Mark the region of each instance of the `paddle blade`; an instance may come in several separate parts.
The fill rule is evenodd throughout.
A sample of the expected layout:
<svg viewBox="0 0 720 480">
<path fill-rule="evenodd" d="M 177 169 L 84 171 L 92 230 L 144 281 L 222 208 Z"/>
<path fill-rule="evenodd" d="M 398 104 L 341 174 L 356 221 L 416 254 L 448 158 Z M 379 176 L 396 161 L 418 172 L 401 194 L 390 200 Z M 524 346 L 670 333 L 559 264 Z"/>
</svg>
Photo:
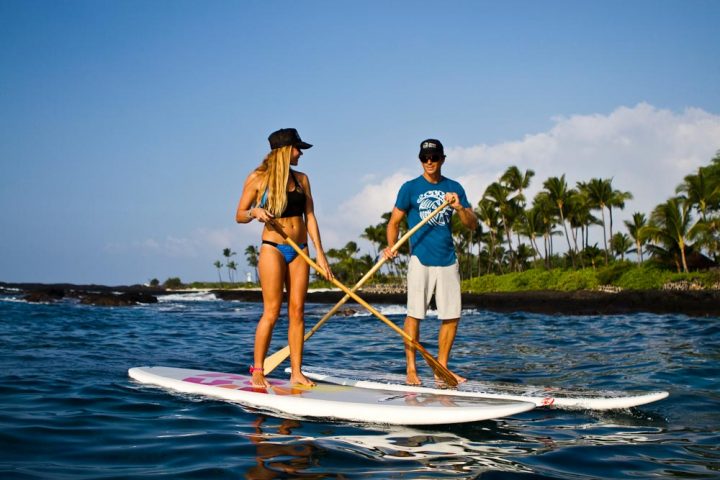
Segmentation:
<svg viewBox="0 0 720 480">
<path fill-rule="evenodd" d="M 457 387 L 458 382 L 454 375 L 434 357 L 420 344 L 417 342 L 413 342 L 412 346 L 418 350 L 426 361 L 437 377 L 441 379 L 446 384 L 451 387 Z"/>
<path fill-rule="evenodd" d="M 285 360 L 289 357 L 290 353 L 290 349 L 288 345 L 269 356 L 265 358 L 263 365 L 264 375 L 268 375 L 272 371 Z"/>
</svg>

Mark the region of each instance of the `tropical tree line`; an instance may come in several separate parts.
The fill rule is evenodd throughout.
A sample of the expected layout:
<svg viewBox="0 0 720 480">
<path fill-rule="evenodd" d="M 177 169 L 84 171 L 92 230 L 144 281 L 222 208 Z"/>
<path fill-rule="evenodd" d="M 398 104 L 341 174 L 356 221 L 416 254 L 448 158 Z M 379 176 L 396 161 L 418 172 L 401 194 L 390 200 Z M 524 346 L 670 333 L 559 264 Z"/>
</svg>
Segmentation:
<svg viewBox="0 0 720 480">
<path fill-rule="evenodd" d="M 512 166 L 486 188 L 475 210 L 480 222 L 476 231 L 467 231 L 454 216 L 453 236 L 463 277 L 519 272 L 532 268 L 557 268 L 580 269 L 607 265 L 633 255 L 639 265 L 648 262 L 680 272 L 717 265 L 720 261 L 720 151 L 709 164 L 686 176 L 671 197 L 648 213 L 636 212 L 618 228 L 616 218 L 618 210 L 624 210 L 627 202 L 633 198 L 632 192 L 616 188 L 614 178 L 593 178 L 570 185 L 565 175 L 550 177 L 543 181 L 542 189 L 529 201 L 526 194 L 536 172 Z M 344 248 L 328 252 L 334 273 L 342 281 L 353 283 L 379 258 L 379 252 L 386 247 L 385 229 L 390 216 L 390 212 L 383 214 L 381 223 L 367 227 L 361 236 L 372 244 L 372 254 L 360 255 L 356 242 L 349 242 Z M 405 245 L 396 261 L 387 265 L 380 277 L 380 281 L 404 277 L 409 253 Z M 591 238 L 601 238 L 597 243 Z"/>
<path fill-rule="evenodd" d="M 633 193 L 616 187 L 614 178 L 593 178 L 570 185 L 564 175 L 549 177 L 542 182 L 542 189 L 529 200 L 526 194 L 535 177 L 535 172 L 511 166 L 495 181 L 488 185 L 474 210 L 479 217 L 479 227 L 473 231 L 466 230 L 454 215 L 452 229 L 462 275 L 466 279 L 484 275 L 520 272 L 533 268 L 547 269 L 560 268 L 576 270 L 606 266 L 631 256 L 639 264 L 649 263 L 681 272 L 718 265 L 720 261 L 720 150 L 709 163 L 684 177 L 672 196 L 648 213 L 636 212 L 618 228 L 616 220 L 618 210 L 624 210 L 628 201 L 634 198 Z M 389 212 L 383 214 L 379 223 L 366 227 L 361 236 L 371 244 L 371 253 L 362 253 L 356 242 L 350 241 L 343 247 L 326 251 L 335 276 L 344 283 L 353 284 L 378 261 L 381 251 L 387 246 L 386 229 L 390 216 Z M 399 281 L 405 277 L 410 248 L 405 243 L 394 262 L 388 262 L 375 278 L 376 282 Z M 225 264 L 218 260 L 214 263 L 222 283 L 221 268 L 226 268 L 231 283 L 237 266 L 231 259 L 235 252 L 224 249 Z M 251 245 L 245 249 L 246 262 L 254 269 L 256 279 L 259 248 Z M 402 225 L 401 236 L 407 227 Z"/>
<path fill-rule="evenodd" d="M 222 254 L 225 258 L 225 263 L 217 259 L 213 264 L 217 271 L 219 281 L 222 287 L 223 283 L 222 270 L 224 266 L 227 272 L 228 283 L 235 283 L 236 279 L 235 275 L 236 275 L 238 264 L 231 258 L 238 254 L 230 248 L 223 248 Z"/>
</svg>

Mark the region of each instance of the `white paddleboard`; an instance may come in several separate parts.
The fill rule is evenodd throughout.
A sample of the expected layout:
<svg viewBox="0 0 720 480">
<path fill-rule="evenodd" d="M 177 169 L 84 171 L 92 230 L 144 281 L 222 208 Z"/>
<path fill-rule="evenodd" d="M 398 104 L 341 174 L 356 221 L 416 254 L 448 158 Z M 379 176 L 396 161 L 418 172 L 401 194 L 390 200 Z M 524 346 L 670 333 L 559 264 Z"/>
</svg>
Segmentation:
<svg viewBox="0 0 720 480">
<path fill-rule="evenodd" d="M 455 389 L 447 389 L 405 385 L 405 376 L 394 374 L 381 374 L 381 380 L 364 380 L 370 376 L 378 377 L 377 373 L 303 366 L 303 373 L 310 379 L 340 385 L 372 389 L 378 389 L 407 392 L 434 394 L 449 393 L 454 396 L 531 402 L 538 407 L 542 406 L 569 409 L 601 410 L 622 409 L 642 405 L 664 399 L 670 394 L 666 391 L 640 392 L 635 393 L 627 392 L 601 391 L 555 388 L 502 383 L 469 381 L 460 385 Z"/>
<path fill-rule="evenodd" d="M 356 422 L 402 425 L 427 425 L 471 422 L 504 417 L 533 409 L 535 405 L 529 402 L 456 396 L 450 391 L 426 392 L 405 392 L 374 388 L 364 388 L 321 383 L 313 387 L 294 385 L 285 380 L 272 379 L 270 389 L 253 389 L 250 376 L 236 374 L 158 366 L 130 368 L 128 372 L 130 377 L 142 383 L 151 384 L 182 392 L 216 397 L 286 417 L 299 418 L 334 419 Z"/>
</svg>

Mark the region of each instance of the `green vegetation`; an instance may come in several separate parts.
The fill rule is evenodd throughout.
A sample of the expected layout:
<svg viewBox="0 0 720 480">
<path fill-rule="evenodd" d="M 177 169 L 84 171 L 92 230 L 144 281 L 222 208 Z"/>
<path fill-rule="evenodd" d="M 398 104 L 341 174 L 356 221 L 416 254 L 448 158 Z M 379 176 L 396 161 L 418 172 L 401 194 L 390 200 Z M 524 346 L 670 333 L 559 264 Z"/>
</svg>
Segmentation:
<svg viewBox="0 0 720 480">
<path fill-rule="evenodd" d="M 704 288 L 716 288 L 720 283 L 720 275 L 717 271 L 705 272 L 678 273 L 651 266 L 640 266 L 627 263 L 619 263 L 607 267 L 596 269 L 588 268 L 576 270 L 566 269 L 554 269 L 550 270 L 536 269 L 504 274 L 490 274 L 463 281 L 463 291 L 473 293 L 527 291 L 538 290 L 571 291 L 597 289 L 602 286 L 616 287 L 625 290 L 643 290 L 656 289 L 684 283 Z"/>
<path fill-rule="evenodd" d="M 183 287 L 183 283 L 179 277 L 169 277 L 163 284 L 163 288 L 175 289 Z"/>
</svg>

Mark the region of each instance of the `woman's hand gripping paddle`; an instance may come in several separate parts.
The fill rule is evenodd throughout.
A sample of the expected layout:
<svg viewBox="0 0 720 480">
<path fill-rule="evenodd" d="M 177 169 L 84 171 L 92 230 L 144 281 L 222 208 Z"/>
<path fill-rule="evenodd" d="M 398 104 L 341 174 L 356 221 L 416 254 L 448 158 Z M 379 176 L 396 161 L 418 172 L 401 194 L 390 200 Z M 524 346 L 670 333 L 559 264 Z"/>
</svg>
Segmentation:
<svg viewBox="0 0 720 480">
<path fill-rule="evenodd" d="M 423 357 L 436 375 L 450 387 L 456 387 L 458 383 L 453 374 L 426 350 L 423 346 L 352 291 L 336 279 L 333 278 L 329 281 L 342 290 L 349 296 L 398 333 L 404 338 L 406 342 L 416 349 Z M 318 272 L 323 273 L 323 269 L 315 262 L 289 237 L 278 223 L 274 221 L 270 221 L 269 223 L 302 258 L 313 268 Z"/>
<path fill-rule="evenodd" d="M 446 201 L 438 207 L 411 229 L 399 238 L 391 249 L 394 253 L 415 233 L 423 226 L 448 206 L 452 202 Z M 265 375 L 268 374 L 289 357 L 290 353 L 289 345 L 286 346 L 266 358 L 263 365 Z M 303 340 L 306 341 L 328 320 L 352 297 L 346 294 L 343 298 L 306 333 Z M 363 286 L 368 279 L 378 271 L 387 260 L 382 254 L 380 260 L 352 287 L 351 291 L 355 292 Z"/>
</svg>

